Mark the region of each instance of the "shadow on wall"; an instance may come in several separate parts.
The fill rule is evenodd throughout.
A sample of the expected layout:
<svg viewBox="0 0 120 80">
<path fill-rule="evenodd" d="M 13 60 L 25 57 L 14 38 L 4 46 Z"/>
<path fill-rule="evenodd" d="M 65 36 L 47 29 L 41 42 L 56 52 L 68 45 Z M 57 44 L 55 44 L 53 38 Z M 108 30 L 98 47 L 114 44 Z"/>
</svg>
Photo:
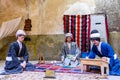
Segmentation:
<svg viewBox="0 0 120 80">
<path fill-rule="evenodd" d="M 16 40 L 16 37 L 9 36 L 9 37 L 4 38 L 0 40 L 0 60 L 5 60 L 7 52 L 8 52 L 8 50 L 10 43 Z"/>
<path fill-rule="evenodd" d="M 35 55 L 37 55 L 41 53 L 42 53 L 45 58 L 45 60 L 59 60 L 60 58 L 61 48 L 64 41 L 64 35 L 59 35 L 61 34 L 57 35 L 49 35 L 49 36 L 47 35 L 43 35 L 39 36 L 38 40 L 37 38 L 37 45 L 36 43 L 37 48 L 36 49 L 38 50 L 36 50 L 38 54 Z M 37 57 L 38 59 L 38 56 Z"/>
</svg>

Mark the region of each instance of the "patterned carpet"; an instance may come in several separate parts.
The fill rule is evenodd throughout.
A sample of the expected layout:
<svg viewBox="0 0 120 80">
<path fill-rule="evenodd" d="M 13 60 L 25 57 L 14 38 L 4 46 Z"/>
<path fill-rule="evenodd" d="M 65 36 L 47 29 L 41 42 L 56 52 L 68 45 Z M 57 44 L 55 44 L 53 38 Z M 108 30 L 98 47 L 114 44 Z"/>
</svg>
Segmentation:
<svg viewBox="0 0 120 80">
<path fill-rule="evenodd" d="M 81 66 L 80 65 L 76 67 L 65 66 L 61 66 L 58 64 L 48 63 L 44 63 L 46 64 L 35 64 L 36 68 L 35 71 L 38 72 L 45 72 L 47 70 L 52 70 L 59 73 L 70 73 L 77 74 L 81 74 Z M 84 69 L 84 74 L 98 73 L 100 74 L 100 71 L 98 70 L 91 70 L 90 72 L 86 72 Z M 85 70 L 85 67 L 84 68 Z"/>
<path fill-rule="evenodd" d="M 38 72 L 43 72 L 47 69 L 48 70 L 54 70 L 55 72 L 66 73 L 79 73 L 77 74 L 81 73 L 80 68 L 80 67 L 73 68 L 68 66 L 64 66 L 64 67 L 54 64 L 48 63 L 44 64 L 36 64 L 36 68 L 35 71 Z"/>
<path fill-rule="evenodd" d="M 29 72 L 31 71 L 25 71 L 22 73 L 17 74 L 5 75 L 0 75 L 0 80 L 107 80 L 107 76 L 104 77 L 102 76 L 98 73 L 91 72 L 87 73 L 88 72 L 80 73 L 80 69 L 79 67 L 75 68 L 63 67 L 57 66 L 50 64 L 36 64 L 37 67 L 35 71 Z M 53 79 L 44 78 L 45 76 L 45 69 L 53 70 L 57 71 L 55 73 L 55 77 L 57 78 Z"/>
</svg>

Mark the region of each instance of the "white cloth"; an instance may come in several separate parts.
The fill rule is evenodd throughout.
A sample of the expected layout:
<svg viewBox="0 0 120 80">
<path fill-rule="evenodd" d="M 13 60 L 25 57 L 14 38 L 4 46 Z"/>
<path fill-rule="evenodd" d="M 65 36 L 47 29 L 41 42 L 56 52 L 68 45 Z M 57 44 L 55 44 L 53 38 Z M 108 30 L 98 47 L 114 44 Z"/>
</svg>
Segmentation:
<svg viewBox="0 0 120 80">
<path fill-rule="evenodd" d="M 100 33 L 94 33 L 90 35 L 90 39 L 91 38 L 99 37 L 100 39 Z"/>
<path fill-rule="evenodd" d="M 65 60 L 63 64 L 65 66 L 75 67 L 79 64 L 78 60 L 74 61 L 68 58 L 65 58 Z M 70 65 L 69 66 L 69 64 L 70 64 Z"/>
<path fill-rule="evenodd" d="M 69 37 L 67 36 L 72 37 L 72 34 L 70 33 L 66 33 L 65 37 Z"/>
<path fill-rule="evenodd" d="M 97 46 L 99 52 L 102 54 L 101 49 L 101 45 L 102 41 L 101 43 L 100 41 L 99 46 Z"/>
<path fill-rule="evenodd" d="M 22 43 L 21 42 L 17 40 L 18 43 L 20 48 L 19 49 L 19 54 L 20 54 L 22 47 Z"/>
<path fill-rule="evenodd" d="M 12 57 L 6 57 L 6 61 L 12 61 Z M 17 60 L 22 60 L 21 57 L 16 57 L 19 59 Z"/>
<path fill-rule="evenodd" d="M 6 61 L 12 61 L 12 57 L 6 57 Z"/>
<path fill-rule="evenodd" d="M 71 49 L 71 43 L 68 43 L 67 41 L 67 44 L 70 51 Z"/>
<path fill-rule="evenodd" d="M 3 22 L 1 27 L 0 28 L 0 40 L 5 37 L 10 35 L 12 33 L 16 31 L 19 27 L 19 25 L 21 21 L 22 17 L 20 17 L 6 22 Z"/>
</svg>

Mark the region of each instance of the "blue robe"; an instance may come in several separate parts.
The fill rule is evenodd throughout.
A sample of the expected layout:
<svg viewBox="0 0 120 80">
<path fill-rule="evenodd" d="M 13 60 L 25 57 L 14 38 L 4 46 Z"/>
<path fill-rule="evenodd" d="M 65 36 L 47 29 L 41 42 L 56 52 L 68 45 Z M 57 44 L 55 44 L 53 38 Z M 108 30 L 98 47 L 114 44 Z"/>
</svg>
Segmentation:
<svg viewBox="0 0 120 80">
<path fill-rule="evenodd" d="M 2 73 L 5 74 L 14 74 L 23 72 L 25 70 L 29 71 L 33 71 L 35 68 L 35 66 L 28 62 L 28 53 L 25 45 L 22 43 L 22 48 L 20 54 L 19 51 L 19 46 L 18 42 L 13 42 L 10 46 L 8 52 L 7 57 L 5 57 L 9 59 L 6 59 L 5 65 L 4 70 L 5 68 L 5 72 Z M 20 64 L 24 61 L 26 61 L 26 68 L 23 68 Z M 21 58 L 22 58 L 22 60 L 18 59 Z"/>
<path fill-rule="evenodd" d="M 90 58 L 94 59 L 97 54 L 99 57 L 105 57 L 109 58 L 109 74 L 112 75 L 119 75 L 120 77 L 120 62 L 116 56 L 115 58 L 115 54 L 113 49 L 108 43 L 102 42 L 101 45 L 100 49 L 101 47 L 101 53 L 98 49 L 97 46 L 93 45 L 93 46 L 88 56 L 88 58 Z"/>
<path fill-rule="evenodd" d="M 71 45 L 71 49 L 69 49 L 69 48 L 67 44 L 68 43 L 64 43 L 63 47 L 62 45 L 62 51 L 61 49 L 62 54 L 61 58 L 64 59 L 64 63 L 63 61 L 64 66 L 68 66 L 75 67 L 79 64 L 80 52 L 76 43 L 74 42 L 72 42 Z M 73 61 L 73 58 L 76 58 L 76 61 Z M 70 56 L 71 56 L 71 57 L 70 58 Z M 73 57 L 72 58 L 72 56 L 73 56 Z"/>
</svg>

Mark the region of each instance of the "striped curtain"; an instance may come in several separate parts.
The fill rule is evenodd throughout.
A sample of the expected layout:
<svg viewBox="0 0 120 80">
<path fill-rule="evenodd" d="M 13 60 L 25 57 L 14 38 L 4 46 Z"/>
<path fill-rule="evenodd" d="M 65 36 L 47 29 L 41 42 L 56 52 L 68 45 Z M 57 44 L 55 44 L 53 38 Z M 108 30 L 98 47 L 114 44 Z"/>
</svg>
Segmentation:
<svg viewBox="0 0 120 80">
<path fill-rule="evenodd" d="M 105 40 L 106 43 L 108 40 L 108 31 L 107 18 L 105 14 L 97 14 L 93 15 L 93 14 L 91 15 L 64 15 L 63 19 L 64 25 L 64 33 L 68 33 L 68 32 L 72 33 L 74 41 L 75 42 L 76 42 L 81 51 L 82 52 L 86 52 L 90 51 L 91 46 L 90 43 L 90 34 L 91 30 L 96 29 L 101 33 L 102 33 L 101 39 L 102 38 L 106 39 Z M 101 24 L 96 24 L 99 23 Z"/>
<path fill-rule="evenodd" d="M 68 32 L 72 33 L 74 42 L 76 42 L 77 43 L 79 48 L 80 48 L 81 52 L 85 52 L 90 50 L 90 42 L 89 38 L 90 34 L 90 15 L 64 15 L 63 21 L 64 19 L 63 23 L 64 21 L 64 33 L 68 33 Z"/>
</svg>

